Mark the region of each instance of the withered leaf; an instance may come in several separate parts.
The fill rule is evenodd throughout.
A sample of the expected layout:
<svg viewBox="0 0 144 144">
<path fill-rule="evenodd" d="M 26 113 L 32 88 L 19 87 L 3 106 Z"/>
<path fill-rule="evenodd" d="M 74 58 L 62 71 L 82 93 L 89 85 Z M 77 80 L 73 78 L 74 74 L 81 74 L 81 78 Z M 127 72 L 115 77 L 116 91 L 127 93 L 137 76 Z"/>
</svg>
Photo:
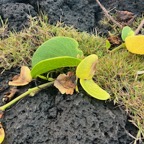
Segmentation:
<svg viewBox="0 0 144 144">
<path fill-rule="evenodd" d="M 134 13 L 127 11 L 117 11 L 119 10 L 116 11 L 117 19 L 122 22 L 127 22 L 134 17 Z"/>
<path fill-rule="evenodd" d="M 112 35 L 107 38 L 110 43 L 112 46 L 119 45 L 121 42 L 120 38 L 118 36 Z"/>
<path fill-rule="evenodd" d="M 5 93 L 3 98 L 2 101 L 7 103 L 8 102 L 13 98 L 18 91 L 19 90 L 15 87 L 12 87 L 9 92 Z"/>
<path fill-rule="evenodd" d="M 60 74 L 55 81 L 54 84 L 55 87 L 58 88 L 61 93 L 64 94 L 64 93 L 72 95 L 74 91 L 74 90 L 76 87 L 76 77 L 73 72 L 68 72 L 66 76 L 66 74 Z"/>
<path fill-rule="evenodd" d="M 27 66 L 22 66 L 21 68 L 20 75 L 17 75 L 13 77 L 12 81 L 9 81 L 9 85 L 16 86 L 22 86 L 26 85 L 32 81 L 32 78 L 30 70 Z"/>
</svg>

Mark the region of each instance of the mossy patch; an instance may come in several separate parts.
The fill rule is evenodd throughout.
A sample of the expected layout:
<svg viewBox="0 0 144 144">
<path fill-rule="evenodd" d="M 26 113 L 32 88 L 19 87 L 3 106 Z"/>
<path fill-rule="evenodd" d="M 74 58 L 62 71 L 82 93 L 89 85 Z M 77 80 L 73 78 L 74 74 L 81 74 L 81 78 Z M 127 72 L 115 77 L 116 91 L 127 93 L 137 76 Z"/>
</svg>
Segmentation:
<svg viewBox="0 0 144 144">
<path fill-rule="evenodd" d="M 140 75 L 136 80 L 136 76 L 138 70 L 143 70 L 144 62 L 144 56 L 136 55 L 132 54 L 125 49 L 122 49 L 122 50 L 109 54 L 106 55 L 100 59 L 97 68 L 97 72 L 95 78 L 99 85 L 104 88 L 107 92 L 109 92 L 111 96 L 115 103 L 119 103 L 121 105 L 125 106 L 126 111 L 127 111 L 132 118 L 134 123 L 137 127 L 141 128 L 141 131 L 144 135 L 144 110 L 143 112 L 144 106 L 144 75 Z"/>
<path fill-rule="evenodd" d="M 105 43 L 104 39 L 99 37 L 95 35 L 91 35 L 85 32 L 81 33 L 72 27 L 62 27 L 63 24 L 59 23 L 55 26 L 50 25 L 47 21 L 48 21 L 47 18 L 43 17 L 43 19 L 39 18 L 39 20 L 34 20 L 32 17 L 30 20 L 31 23 L 29 28 L 22 31 L 18 33 L 10 33 L 8 38 L 4 39 L 0 41 L 0 53 L 2 54 L 0 57 L 0 68 L 5 69 L 9 69 L 16 66 L 26 65 L 31 66 L 31 58 L 33 54 L 33 53 L 42 43 L 51 38 L 55 36 L 64 36 L 71 37 L 78 41 L 79 44 L 79 48 L 82 49 L 86 56 L 92 53 L 97 53 L 99 57 L 102 57 L 106 51 L 104 42 Z M 4 33 L 5 29 L 2 29 L 1 33 Z"/>
</svg>

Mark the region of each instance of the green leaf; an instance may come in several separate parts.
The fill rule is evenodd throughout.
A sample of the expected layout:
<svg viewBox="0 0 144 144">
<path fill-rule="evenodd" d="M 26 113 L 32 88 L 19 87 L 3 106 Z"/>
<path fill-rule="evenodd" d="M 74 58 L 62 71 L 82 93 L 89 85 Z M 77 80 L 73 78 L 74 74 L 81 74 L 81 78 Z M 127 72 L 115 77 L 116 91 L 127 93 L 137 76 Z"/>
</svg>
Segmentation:
<svg viewBox="0 0 144 144">
<path fill-rule="evenodd" d="M 33 67 L 38 63 L 43 60 L 56 57 L 65 56 L 69 56 L 77 58 L 77 56 L 83 56 L 83 52 L 79 49 L 78 48 L 78 42 L 72 38 L 66 37 L 54 37 L 45 42 L 37 49 L 32 58 L 32 67 Z"/>
<path fill-rule="evenodd" d="M 126 37 L 130 36 L 134 36 L 135 34 L 133 30 L 128 26 L 126 26 L 122 29 L 122 33 L 121 36 L 123 41 L 125 41 Z"/>
<path fill-rule="evenodd" d="M 68 56 L 63 56 L 61 57 L 57 57 L 44 60 L 41 61 L 34 66 L 31 71 L 31 74 L 33 78 L 36 78 L 37 76 L 50 71 L 58 68 L 67 67 L 74 67 L 78 65 L 80 63 L 81 59 L 76 58 Z"/>
<path fill-rule="evenodd" d="M 110 40 L 106 40 L 106 49 L 109 49 L 111 46 L 110 42 L 108 41 Z"/>
<path fill-rule="evenodd" d="M 94 54 L 90 55 L 81 61 L 79 65 L 77 67 L 76 71 L 76 75 L 78 78 L 85 79 L 91 79 L 95 73 L 96 69 L 96 65 L 98 58 L 98 56 Z"/>
<path fill-rule="evenodd" d="M 106 99 L 110 98 L 110 96 L 106 91 L 101 88 L 91 79 L 87 80 L 83 79 L 80 79 L 80 83 L 84 90 L 91 96 L 97 99 L 102 100 L 108 100 Z"/>
</svg>

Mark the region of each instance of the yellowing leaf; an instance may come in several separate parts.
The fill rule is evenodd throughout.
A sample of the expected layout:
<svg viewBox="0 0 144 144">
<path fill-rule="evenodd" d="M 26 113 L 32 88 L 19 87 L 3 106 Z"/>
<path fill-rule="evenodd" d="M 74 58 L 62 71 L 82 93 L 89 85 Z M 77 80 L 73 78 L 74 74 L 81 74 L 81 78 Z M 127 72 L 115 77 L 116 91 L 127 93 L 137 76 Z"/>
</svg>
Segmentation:
<svg viewBox="0 0 144 144">
<path fill-rule="evenodd" d="M 30 69 L 26 66 L 22 66 L 21 69 L 20 75 L 18 75 L 14 76 L 12 81 L 9 82 L 9 85 L 16 86 L 21 86 L 26 85 L 31 82 L 32 78 Z"/>
<path fill-rule="evenodd" d="M 5 137 L 5 133 L 2 125 L 0 122 L 0 144 L 2 143 Z"/>
<path fill-rule="evenodd" d="M 67 76 L 66 74 L 60 74 L 57 78 L 54 83 L 54 86 L 59 89 L 59 90 L 62 94 L 66 93 L 67 94 L 71 94 L 72 95 L 74 91 L 74 90 L 76 87 L 76 79 L 75 75 L 71 72 L 68 72 Z"/>
<path fill-rule="evenodd" d="M 106 91 L 101 88 L 91 79 L 87 80 L 83 79 L 80 79 L 80 83 L 84 90 L 91 96 L 97 99 L 102 100 L 108 100 L 106 99 L 110 98 L 110 96 Z"/>
<path fill-rule="evenodd" d="M 144 53 L 144 35 L 137 35 L 135 36 L 130 36 L 126 37 L 125 42 L 126 48 L 131 52 L 136 54 L 140 54 L 143 55 Z"/>
<path fill-rule="evenodd" d="M 91 55 L 90 55 L 81 61 L 77 67 L 76 71 L 76 75 L 78 78 L 85 79 L 91 79 L 95 73 L 96 69 L 96 65 L 98 58 L 98 56 L 94 54 L 93 54 Z"/>
</svg>

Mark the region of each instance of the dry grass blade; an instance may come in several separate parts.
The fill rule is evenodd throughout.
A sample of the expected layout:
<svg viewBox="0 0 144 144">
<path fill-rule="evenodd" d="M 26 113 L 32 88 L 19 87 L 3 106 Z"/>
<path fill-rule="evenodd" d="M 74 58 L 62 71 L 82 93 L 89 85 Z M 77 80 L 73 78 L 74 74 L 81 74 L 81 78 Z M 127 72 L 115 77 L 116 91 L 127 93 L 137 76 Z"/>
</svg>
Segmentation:
<svg viewBox="0 0 144 144">
<path fill-rule="evenodd" d="M 140 30 L 141 30 L 144 25 L 144 19 L 143 19 L 138 27 L 135 31 L 135 34 L 138 34 Z"/>
</svg>

